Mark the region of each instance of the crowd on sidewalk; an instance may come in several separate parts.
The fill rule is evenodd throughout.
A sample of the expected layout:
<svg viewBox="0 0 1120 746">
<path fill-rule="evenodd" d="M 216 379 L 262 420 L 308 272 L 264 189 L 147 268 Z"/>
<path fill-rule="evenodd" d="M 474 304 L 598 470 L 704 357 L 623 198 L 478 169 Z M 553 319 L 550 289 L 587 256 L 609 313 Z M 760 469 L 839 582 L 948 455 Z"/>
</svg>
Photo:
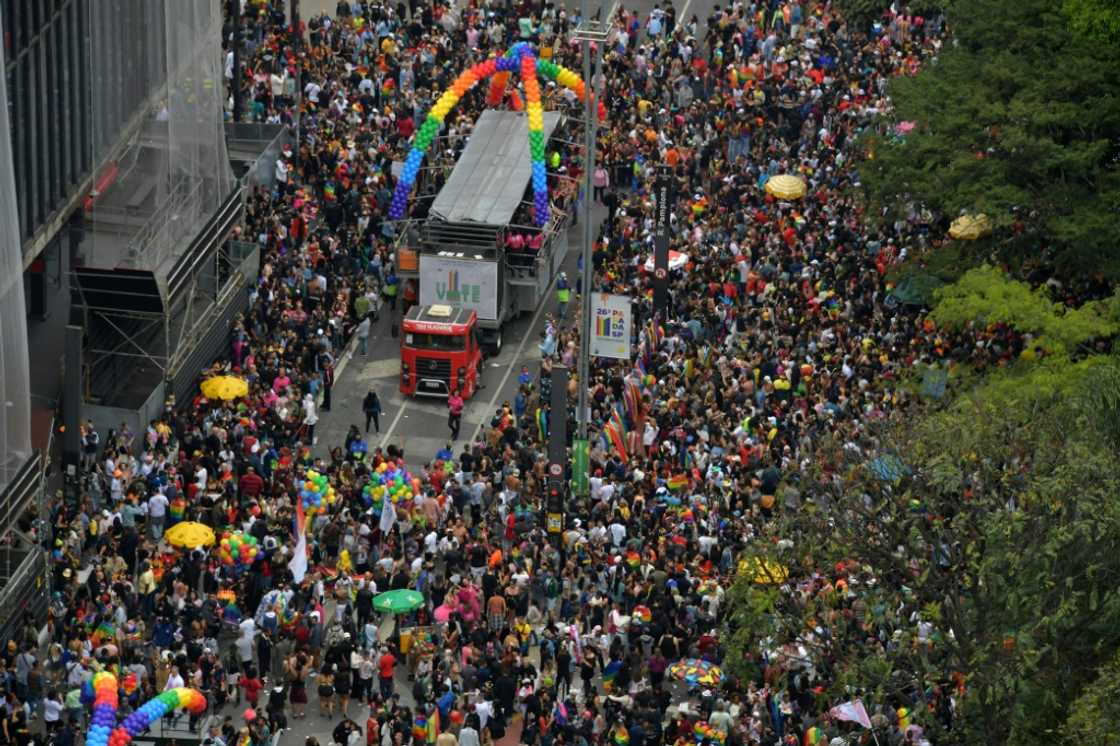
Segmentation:
<svg viewBox="0 0 1120 746">
<path fill-rule="evenodd" d="M 825 435 L 868 457 L 875 453 L 874 422 L 904 414 L 911 401 L 902 376 L 917 364 L 995 365 L 1021 351 L 1024 341 L 999 325 L 952 335 L 891 298 L 886 272 L 914 247 L 942 240 L 944 221 L 915 207 L 908 219 L 880 227 L 855 193 L 862 131 L 894 128 L 886 86 L 893 76 L 914 74 L 942 43 L 938 20 L 913 15 L 900 3 L 871 28 L 850 27 L 828 2 L 761 0 L 719 6 L 710 18 L 677 18 L 669 2 L 641 18 L 619 7 L 600 76 L 608 108 L 592 196 L 607 208 L 594 249 L 594 289 L 634 298 L 634 356 L 629 363 L 596 360 L 588 382 L 570 381 L 571 402 L 586 385 L 594 411 L 587 497 L 569 501 L 562 535 L 550 540 L 543 523 L 547 436 L 553 414 L 548 408 L 552 364 L 576 361 L 580 315 L 567 309 L 546 330 L 539 370 L 523 369 L 516 398 L 501 405 L 476 441 L 457 441 L 411 474 L 398 448 L 371 448 L 359 423 L 326 460 L 312 457 L 317 418 L 330 407 L 335 361 L 353 333 L 368 336 L 370 311 L 413 293 L 394 273 L 396 226 L 386 219 L 399 162 L 429 106 L 460 70 L 525 39 L 576 70 L 578 49 L 566 40 L 574 19 L 556 6 L 340 3 L 336 15 L 307 18 L 298 47 L 280 2 L 243 1 L 249 118 L 291 124 L 302 100 L 299 145 L 278 160 L 274 187 L 254 194 L 242 238 L 261 244 L 261 275 L 225 355 L 208 374 L 230 373 L 248 380 L 247 396 L 171 402 L 143 434 L 88 422 L 82 496 L 51 505 L 53 608 L 46 654 L 33 639 L 12 640 L 0 660 L 2 743 L 29 744 L 38 717 L 59 746 L 81 741 L 83 683 L 97 670 L 135 676 L 122 710 L 176 685 L 200 688 L 214 713 L 240 698 L 255 716 L 189 720 L 217 744 L 264 744 L 298 718 L 326 716 L 339 744 L 671 744 L 923 743 L 926 718 L 953 725 L 952 685 L 924 699 L 872 702 L 854 723 L 849 703 L 822 698 L 828 662 L 796 651 L 802 641 L 827 650 L 830 624 L 864 624 L 869 652 L 890 644 L 897 625 L 916 624 L 908 609 L 852 622 L 859 593 L 829 594 L 834 613 L 797 639 L 755 651 L 758 676 L 739 681 L 726 668 L 726 606 L 742 549 L 754 542 L 797 545 L 774 518 L 786 511 L 831 508 L 805 474 L 821 474 L 819 442 Z M 671 167 L 677 199 L 670 249 L 688 256 L 670 275 L 668 307 L 655 316 L 646 262 L 653 250 L 653 181 L 660 165 Z M 454 160 L 485 102 L 480 90 L 467 95 L 447 121 L 447 147 L 433 157 L 435 186 Z M 779 592 L 796 597 L 875 581 L 858 568 L 822 567 L 816 578 L 779 578 Z M 176 549 L 163 539 L 166 530 L 188 519 L 216 528 L 218 545 Z M 418 591 L 420 603 L 390 621 L 373 609 L 379 593 Z M 766 182 L 780 173 L 797 175 L 808 185 L 804 197 L 786 202 L 767 195 Z M 575 148 L 550 159 L 550 175 L 580 176 L 580 152 Z M 225 526 L 255 550 L 226 562 Z M 546 107 L 579 109 L 573 95 L 549 88 Z M 407 667 L 410 691 L 402 691 L 396 667 Z"/>
</svg>

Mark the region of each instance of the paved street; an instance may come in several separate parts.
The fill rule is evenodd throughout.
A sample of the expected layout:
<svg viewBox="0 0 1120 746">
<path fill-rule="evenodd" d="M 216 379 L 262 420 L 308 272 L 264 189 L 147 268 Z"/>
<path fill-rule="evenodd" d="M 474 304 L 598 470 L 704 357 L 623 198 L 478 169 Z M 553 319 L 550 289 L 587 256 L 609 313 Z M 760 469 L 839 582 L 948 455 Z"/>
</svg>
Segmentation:
<svg viewBox="0 0 1120 746">
<path fill-rule="evenodd" d="M 405 398 L 399 393 L 399 339 L 391 337 L 389 315 L 384 308 L 380 320 L 370 338 L 368 355 L 363 357 L 355 350 L 343 366 L 332 393 L 332 410 L 321 414 L 316 433 L 319 439 L 316 454 L 326 456 L 332 447 L 342 444 L 350 425 L 365 425 L 360 402 L 371 387 L 377 391 L 383 406 L 380 437 L 371 429 L 369 447 L 395 445 L 403 450 L 410 468 L 419 468 L 448 442 L 447 409 L 443 399 Z M 457 449 L 479 432 L 483 424 L 504 401 L 513 401 L 517 390 L 517 373 L 523 363 L 536 375 L 540 355 L 537 345 L 548 313 L 556 310 L 554 295 L 550 293 L 547 302 L 531 314 L 526 314 L 514 322 L 505 335 L 506 343 L 501 354 L 486 361 L 483 376 L 484 387 L 466 404 Z M 573 225 L 569 233 L 570 250 L 563 266 L 573 279 L 582 227 Z M 594 215 L 596 222 L 603 218 L 600 208 Z"/>
<path fill-rule="evenodd" d="M 317 431 L 316 455 L 327 457 L 331 448 L 342 444 L 350 425 L 364 425 L 361 402 L 369 388 L 377 390 L 383 409 L 380 433 L 370 432 L 369 447 L 395 445 L 404 451 L 409 467 L 417 470 L 448 442 L 447 409 L 443 399 L 407 399 L 399 393 L 399 338 L 391 337 L 389 314 L 385 308 L 370 337 L 368 354 L 362 357 L 353 345 L 340 360 L 339 372 L 332 394 L 332 411 L 321 413 Z M 517 373 L 525 363 L 536 376 L 540 355 L 537 345 L 545 323 L 545 315 L 556 310 L 554 293 L 550 292 L 545 303 L 533 313 L 524 315 L 507 328 L 506 344 L 500 356 L 486 361 L 482 388 L 466 405 L 457 449 L 474 438 L 502 401 L 512 401 L 517 391 Z M 284 734 L 281 743 L 296 744 L 313 735 L 324 745 L 330 742 L 330 731 L 339 720 L 318 719 L 314 685 L 308 687 L 310 699 L 307 719 L 290 722 L 292 729 Z M 569 252 L 564 262 L 565 269 L 574 280 L 582 238 L 582 225 L 575 225 L 569 231 Z M 693 12 L 703 20 L 714 5 L 713 0 L 677 0 L 678 18 L 686 20 Z M 334 13 L 335 0 L 302 0 L 301 11 L 305 18 L 320 12 Z M 411 685 L 403 666 L 398 668 L 397 690 L 406 703 L 411 703 Z M 515 719 L 499 746 L 513 746 L 519 742 L 520 722 Z M 644 18 L 655 3 L 651 0 L 625 4 Z M 350 716 L 363 727 L 368 709 L 351 705 Z M 596 226 L 605 215 L 599 207 L 592 214 Z M 245 706 L 225 709 L 240 717 Z M 566 0 L 570 9 L 577 9 L 579 0 Z M 592 13 L 599 5 L 599 0 L 591 0 Z M 612 14 L 619 4 L 615 2 L 607 8 Z"/>
</svg>

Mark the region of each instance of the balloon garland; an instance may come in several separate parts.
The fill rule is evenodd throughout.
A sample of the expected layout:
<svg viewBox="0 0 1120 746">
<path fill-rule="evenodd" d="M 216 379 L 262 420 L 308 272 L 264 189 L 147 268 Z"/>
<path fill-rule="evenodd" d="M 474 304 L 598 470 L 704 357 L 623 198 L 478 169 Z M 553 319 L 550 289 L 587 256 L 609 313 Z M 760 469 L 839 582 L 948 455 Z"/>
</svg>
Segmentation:
<svg viewBox="0 0 1120 746">
<path fill-rule="evenodd" d="M 547 175 L 544 158 L 544 124 L 539 82 L 536 75 L 537 69 L 535 58 L 530 53 L 521 57 L 521 77 L 526 96 L 532 169 L 532 181 L 534 192 L 534 219 L 538 226 L 547 225 L 549 216 L 548 201 Z"/>
<path fill-rule="evenodd" d="M 83 701 L 93 700 L 93 713 L 90 728 L 86 739 L 88 746 L 105 746 L 116 720 L 116 714 L 119 704 L 118 684 L 116 678 L 111 674 L 103 671 L 94 675 L 83 692 Z"/>
<path fill-rule="evenodd" d="M 528 44 L 521 42 L 512 46 L 503 56 L 478 63 L 463 71 L 432 106 L 424 122 L 417 131 L 399 177 L 389 211 L 390 220 L 400 220 L 405 216 L 409 198 L 424 157 L 452 108 L 482 79 L 492 78 L 487 97 L 487 104 L 494 107 L 500 103 L 512 72 L 519 71 L 526 96 L 534 196 L 534 221 L 539 228 L 547 225 L 549 218 L 549 203 L 544 151 L 543 107 L 541 103 L 539 74 L 573 91 L 581 101 L 588 95 L 584 82 L 575 72 L 547 60 L 538 59 Z M 599 119 L 605 119 L 607 107 L 600 101 L 598 107 Z"/>
<path fill-rule="evenodd" d="M 151 724 L 157 721 L 173 710 L 183 708 L 195 714 L 203 712 L 207 705 L 206 699 L 198 690 L 187 688 L 175 688 L 163 692 L 128 715 L 110 735 L 106 746 L 128 746 L 132 739 L 148 730 Z M 91 743 L 87 737 L 87 746 L 100 746 Z"/>
<path fill-rule="evenodd" d="M 207 708 L 206 698 L 197 690 L 188 688 L 175 688 L 162 693 L 132 712 L 118 725 L 117 720 L 120 684 L 113 674 L 104 671 L 96 673 L 82 688 L 82 703 L 93 703 L 93 714 L 86 740 L 86 746 L 126 746 L 137 736 L 148 730 L 151 724 L 175 709 L 183 708 L 197 715 Z M 130 682 L 126 676 L 125 685 L 126 694 L 136 690 L 135 676 Z"/>
</svg>

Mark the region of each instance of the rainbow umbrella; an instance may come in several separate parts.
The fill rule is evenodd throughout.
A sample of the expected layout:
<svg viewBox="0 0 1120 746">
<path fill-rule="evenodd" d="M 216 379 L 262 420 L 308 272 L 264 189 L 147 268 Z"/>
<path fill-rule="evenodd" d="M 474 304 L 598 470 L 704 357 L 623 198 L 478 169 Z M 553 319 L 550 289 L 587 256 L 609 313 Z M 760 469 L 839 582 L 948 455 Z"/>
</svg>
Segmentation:
<svg viewBox="0 0 1120 746">
<path fill-rule="evenodd" d="M 719 667 L 708 661 L 692 658 L 676 661 L 667 670 L 668 676 L 691 686 L 702 686 L 709 687 L 718 686 L 722 679 L 722 673 Z"/>
</svg>

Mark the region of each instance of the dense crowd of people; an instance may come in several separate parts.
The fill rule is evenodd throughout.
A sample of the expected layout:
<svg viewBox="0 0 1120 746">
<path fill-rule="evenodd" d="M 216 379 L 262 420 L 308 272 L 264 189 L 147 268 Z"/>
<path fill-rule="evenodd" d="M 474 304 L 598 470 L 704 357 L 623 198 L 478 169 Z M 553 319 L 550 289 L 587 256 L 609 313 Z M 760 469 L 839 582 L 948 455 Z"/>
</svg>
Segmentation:
<svg viewBox="0 0 1120 746">
<path fill-rule="evenodd" d="M 809 480 L 824 434 L 869 457 L 875 453 L 873 422 L 905 411 L 911 395 L 900 381 L 918 363 L 995 364 L 1020 352 L 1025 342 L 999 325 L 954 336 L 891 298 L 886 271 L 913 247 L 939 241 L 945 225 L 916 206 L 907 220 L 879 226 L 857 197 L 860 133 L 894 129 L 885 87 L 893 76 L 914 74 L 941 46 L 941 25 L 897 5 L 870 29 L 849 27 L 828 2 L 758 0 L 717 7 L 710 18 L 679 18 L 668 1 L 643 18 L 619 7 L 598 78 L 608 109 L 590 198 L 606 208 L 594 249 L 594 289 L 634 297 L 634 359 L 627 364 L 597 359 L 588 382 L 594 423 L 587 497 L 570 499 L 560 540 L 549 540 L 543 522 L 549 397 L 553 362 L 575 363 L 580 318 L 566 303 L 544 333 L 540 369 L 521 369 L 517 397 L 497 410 L 476 441 L 458 442 L 410 473 L 398 448 L 372 448 L 365 435 L 381 404 L 367 397 L 366 425 L 316 459 L 316 423 L 330 407 L 335 363 L 353 333 L 368 339 L 371 313 L 416 295 L 394 272 L 398 226 L 386 219 L 398 163 L 431 103 L 459 71 L 524 39 L 576 70 L 579 50 L 567 39 L 576 18 L 553 5 L 340 2 L 335 16 L 312 17 L 294 34 L 282 2 L 242 1 L 245 117 L 291 125 L 300 139 L 277 160 L 274 184 L 253 194 L 241 238 L 261 245 L 261 275 L 225 355 L 209 373 L 244 377 L 246 397 L 172 402 L 143 434 L 87 423 L 82 497 L 52 505 L 54 591 L 47 648 L 32 636 L 11 641 L 1 660 L 3 743 L 24 745 L 44 733 L 61 746 L 78 742 L 87 717 L 81 686 L 97 670 L 136 677 L 122 710 L 174 686 L 195 686 L 211 706 L 187 722 L 209 746 L 268 743 L 302 717 L 326 717 L 337 744 L 647 744 L 923 743 L 916 701 L 866 702 L 866 728 L 820 694 L 827 673 L 785 639 L 757 652 L 758 678 L 738 681 L 725 665 L 727 597 L 741 549 L 755 541 L 796 543 L 777 529 L 774 515 L 822 498 Z M 653 250 L 653 183 L 660 166 L 670 167 L 677 197 L 670 249 L 688 257 L 670 276 L 668 306 L 655 315 L 646 263 Z M 439 188 L 485 104 L 484 88 L 463 97 L 421 181 L 424 195 Z M 559 148 L 549 164 L 553 191 L 566 200 L 583 169 L 579 149 Z M 218 545 L 175 548 L 164 531 L 187 519 L 216 528 Z M 824 583 L 859 582 L 844 568 L 822 568 L 819 578 L 777 578 L 782 594 L 812 594 Z M 422 594 L 420 605 L 390 619 L 373 610 L 378 593 L 410 589 Z M 808 185 L 804 197 L 786 202 L 767 195 L 766 181 L 777 174 L 798 174 Z M 573 94 L 549 87 L 546 107 L 579 109 Z M 314 475 L 325 475 L 335 497 L 308 502 Z M 868 627 L 868 649 L 891 644 L 893 628 Z M 929 713 L 952 726 L 951 686 Z M 254 549 L 229 560 L 225 526 Z"/>
</svg>

